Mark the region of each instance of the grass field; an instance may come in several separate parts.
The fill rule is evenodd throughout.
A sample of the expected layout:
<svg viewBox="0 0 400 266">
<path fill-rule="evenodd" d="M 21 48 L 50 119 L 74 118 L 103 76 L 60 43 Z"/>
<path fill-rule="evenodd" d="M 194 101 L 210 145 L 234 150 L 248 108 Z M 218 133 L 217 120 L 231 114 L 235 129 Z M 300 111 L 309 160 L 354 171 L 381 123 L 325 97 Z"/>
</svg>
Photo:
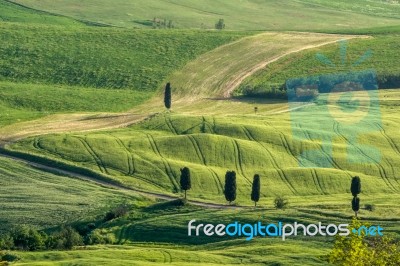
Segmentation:
<svg viewBox="0 0 400 266">
<path fill-rule="evenodd" d="M 10 1 L 0 0 L 0 22 L 23 23 L 39 24 L 42 25 L 48 24 L 57 25 L 61 25 L 65 27 L 81 27 L 85 25 L 84 23 L 75 20 L 67 17 L 53 15 L 48 13 L 29 9 L 9 2 Z"/>
<path fill-rule="evenodd" d="M 19 24 L 1 23 L 0 28 L 0 36 L 2 43 L 0 50 L 0 100 L 1 104 L 0 125 L 3 126 L 34 119 L 54 113 L 111 112 L 126 111 L 150 98 L 158 87 L 164 82 L 165 77 L 202 53 L 250 34 L 243 32 L 204 32 L 190 31 L 152 32 L 141 30 L 128 30 L 93 27 L 68 27 L 31 24 Z"/>
<path fill-rule="evenodd" d="M 382 108 L 382 123 L 379 116 L 371 117 L 371 123 L 359 125 L 357 141 L 359 145 L 349 140 L 350 129 L 344 125 L 318 116 L 323 111 L 324 105 L 308 106 L 291 113 L 268 114 L 268 108 L 260 110 L 258 115 L 241 114 L 238 107 L 234 115 L 216 116 L 183 115 L 179 114 L 162 114 L 131 128 L 97 133 L 49 135 L 24 139 L 12 145 L 13 149 L 71 163 L 111 176 L 123 184 L 141 189 L 175 194 L 179 188 L 179 169 L 184 166 L 191 167 L 193 174 L 193 188 L 190 194 L 194 198 L 210 201 L 224 202 L 222 190 L 225 171 L 233 168 L 238 174 L 238 203 L 249 204 L 246 200 L 250 191 L 252 178 L 255 173 L 259 173 L 263 178 L 262 186 L 263 196 L 270 197 L 280 194 L 290 196 L 321 195 L 330 195 L 347 193 L 350 176 L 359 175 L 363 180 L 363 191 L 368 194 L 381 193 L 399 193 L 400 185 L 397 175 L 398 167 L 395 162 L 399 152 L 397 145 L 398 139 L 395 133 L 397 112 L 389 106 L 398 102 L 398 91 L 383 91 L 380 96 L 383 107 L 388 100 L 389 107 Z M 370 154 L 368 146 L 373 142 L 382 155 L 378 162 Z M 331 141 L 332 147 L 321 146 L 320 140 Z M 305 117 L 293 125 L 293 115 Z M 358 162 L 352 164 L 347 158 L 349 153 Z M 317 151 L 299 159 L 308 149 Z M 340 109 L 334 108 L 330 111 L 340 116 Z M 320 130 L 314 130 L 318 125 L 324 125 Z M 250 110 L 242 109 L 246 113 Z"/>
<path fill-rule="evenodd" d="M 80 1 L 20 0 L 13 1 L 27 6 L 76 18 L 105 23 L 123 27 L 151 27 L 153 18 L 172 20 L 177 28 L 213 28 L 219 18 L 225 18 L 226 29 L 235 30 L 300 30 L 304 31 L 354 28 L 356 29 L 380 26 L 399 25 L 399 19 L 398 10 L 400 9 L 399 4 L 380 1 L 365 1 L 359 0 L 348 3 L 343 0 L 332 4 L 326 1 L 310 0 L 277 2 L 272 0 L 264 1 L 255 0 L 245 1 L 225 1 L 221 0 L 215 1 L 209 0 L 200 2 L 193 0 L 172 0 L 168 1 L 154 0 L 142 2 L 118 0 L 111 2 L 105 0 L 95 1 L 86 1 L 83 5 Z M 112 9 L 112 14 L 108 11 Z"/>
<path fill-rule="evenodd" d="M 249 34 L 232 32 L 220 33 L 216 32 L 176 31 L 156 31 L 130 30 L 90 27 L 71 29 L 60 27 L 21 25 L 0 24 L 0 36 L 3 44 L 0 49 L 0 79 L 16 82 L 59 84 L 89 87 L 110 88 L 119 88 L 144 91 L 145 90 L 154 91 L 168 74 L 177 69 L 200 54 Z"/>
<path fill-rule="evenodd" d="M 40 117 L 56 113 L 89 112 L 122 112 L 142 103 L 154 94 L 148 91 L 122 90 L 113 90 L 101 88 L 89 88 L 68 86 L 28 84 L 7 82 L 0 82 L 0 126 L 4 126 L 19 122 L 36 119 Z"/>
<path fill-rule="evenodd" d="M 243 80 L 258 70 L 278 59 L 288 54 L 333 42 L 346 38 L 353 38 L 350 36 L 304 33 L 265 33 L 241 39 L 237 41 L 223 46 L 204 54 L 192 61 L 179 71 L 175 71 L 168 79 L 174 88 L 174 95 L 182 96 L 185 95 L 189 97 L 193 100 L 193 97 L 228 97 L 233 90 L 240 85 Z M 279 43 L 282 45 L 275 45 Z"/>
<path fill-rule="evenodd" d="M 193 219 L 205 223 L 256 222 L 349 223 L 353 215 L 349 188 L 351 176 L 361 176 L 362 185 L 360 218 L 364 221 L 383 226 L 386 234 L 399 239 L 400 233 L 400 180 L 398 175 L 400 150 L 399 123 L 400 90 L 381 90 L 372 100 L 380 104 L 369 108 L 364 94 L 357 92 L 355 100 L 343 105 L 332 105 L 328 95 L 322 94 L 312 103 L 291 103 L 284 99 L 229 97 L 232 93 L 239 96 L 244 87 L 267 87 L 283 83 L 290 78 L 317 74 L 376 69 L 379 79 L 399 74 L 400 4 L 394 1 L 363 0 L 330 2 L 319 0 L 281 1 L 168 0 L 128 1 L 0 0 L 0 147 L 28 161 L 41 163 L 98 178 L 96 183 L 40 170 L 20 161 L 0 157 L 0 234 L 21 223 L 48 231 L 65 224 L 96 223 L 96 231 L 115 240 L 115 244 L 79 247 L 70 251 L 15 252 L 22 258 L 15 265 L 162 265 L 327 265 L 324 257 L 333 246 L 333 237 L 297 237 L 283 241 L 273 238 L 257 238 L 247 242 L 243 238 L 187 237 L 187 223 Z M 151 193 L 147 198 L 133 190 L 116 188 L 128 187 L 146 192 L 176 197 L 183 196 L 179 186 L 180 168 L 185 166 L 192 170 L 192 188 L 187 195 L 194 205 L 177 206 L 175 202 L 164 202 Z M 238 183 L 237 208 L 225 208 L 224 177 L 227 170 L 236 170 Z M 124 201 L 133 208 L 127 215 L 107 222 L 103 218 L 106 212 Z M 255 173 L 261 174 L 261 198 L 257 209 L 250 199 L 252 180 Z M 164 111 L 162 92 L 166 82 L 171 82 L 173 90 L 172 111 Z M 358 116 L 370 111 L 368 122 L 356 124 L 349 115 L 355 105 L 359 108 Z M 172 20 L 176 29 L 152 29 L 152 19 Z M 290 202 L 286 210 L 276 210 L 272 204 L 276 196 L 283 196 Z M 356 62 L 370 48 L 373 56 L 358 66 L 343 64 Z M 209 30 L 219 18 L 225 19 L 226 29 L 222 31 Z M 316 52 L 326 55 L 336 66 L 330 67 L 315 58 Z M 346 57 L 335 41 L 349 38 Z M 376 210 L 368 211 L 364 204 L 372 204 Z"/>
<path fill-rule="evenodd" d="M 351 39 L 342 47 L 347 50 L 342 64 L 342 61 L 340 49 L 342 49 L 340 43 L 328 45 L 321 47 L 289 55 L 277 61 L 270 64 L 245 80 L 235 94 L 239 94 L 245 90 L 255 90 L 266 91 L 275 86 L 283 86 L 287 79 L 325 74 L 334 74 L 347 71 L 355 71 L 371 69 L 377 72 L 377 81 L 384 86 L 385 80 L 390 76 L 400 76 L 400 69 L 398 64 L 399 58 L 397 51 L 399 47 L 400 36 L 397 32 L 392 34 L 376 35 L 372 38 L 360 39 Z M 368 50 L 371 55 L 361 63 L 356 64 Z M 318 58 L 316 54 L 321 54 L 330 60 L 329 64 Z M 390 87 L 390 84 L 385 85 Z"/>
<path fill-rule="evenodd" d="M 139 204 L 147 201 L 139 196 L 135 196 L 111 189 L 103 188 L 91 183 L 64 176 L 47 173 L 37 169 L 30 167 L 23 163 L 16 162 L 10 159 L 0 158 L 1 165 L 0 174 L 0 233 L 10 230 L 12 227 L 23 224 L 28 224 L 40 229 L 48 228 L 81 220 L 92 219 L 98 215 L 102 215 L 112 207 L 124 201 Z"/>
<path fill-rule="evenodd" d="M 313 239 L 306 237 L 289 238 L 283 242 L 278 238 L 267 238 L 257 237 L 248 242 L 241 238 L 235 238 L 225 237 L 221 238 L 200 236 L 192 237 L 187 237 L 187 222 L 195 218 L 198 223 L 229 223 L 235 221 L 246 222 L 262 221 L 266 223 L 289 222 L 296 221 L 307 224 L 319 221 L 326 223 L 348 223 L 352 215 L 343 197 L 343 203 L 337 198 L 333 200 L 337 203 L 326 206 L 324 202 L 318 202 L 316 198 L 312 197 L 290 206 L 286 211 L 265 208 L 241 210 L 206 210 L 193 206 L 175 207 L 164 203 L 135 209 L 129 216 L 118 219 L 105 224 L 99 230 L 104 234 L 113 234 L 119 246 L 101 246 L 80 248 L 76 250 L 67 252 L 60 251 L 28 253 L 24 252 L 17 253 L 23 258 L 17 265 L 63 265 L 67 264 L 88 265 L 161 265 L 167 263 L 173 265 L 235 265 L 239 264 L 252 265 L 328 265 L 324 259 L 332 244 L 333 238 L 318 237 Z M 398 234 L 400 229 L 397 222 L 398 211 L 396 207 L 397 196 L 390 203 L 378 204 L 376 212 L 361 211 L 362 215 L 370 224 L 379 224 L 384 227 L 387 234 L 393 235 Z M 157 234 L 154 234 L 154 228 L 157 228 Z M 388 197 L 381 195 L 383 200 Z"/>
</svg>

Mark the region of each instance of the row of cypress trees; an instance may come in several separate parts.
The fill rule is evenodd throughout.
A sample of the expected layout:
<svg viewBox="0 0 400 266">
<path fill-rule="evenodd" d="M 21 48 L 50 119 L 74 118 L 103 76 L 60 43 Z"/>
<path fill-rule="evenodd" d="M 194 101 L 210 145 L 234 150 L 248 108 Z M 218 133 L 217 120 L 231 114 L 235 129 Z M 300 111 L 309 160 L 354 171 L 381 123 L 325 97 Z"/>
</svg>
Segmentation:
<svg viewBox="0 0 400 266">
<path fill-rule="evenodd" d="M 227 171 L 225 175 L 225 179 L 224 194 L 226 199 L 230 204 L 236 200 L 237 190 L 236 175 L 236 171 Z M 180 180 L 180 188 L 184 191 L 186 200 L 187 196 L 187 191 L 191 189 L 191 180 L 190 169 L 187 167 L 183 167 L 185 168 L 180 169 L 181 173 Z M 261 188 L 260 176 L 257 174 L 255 174 L 253 179 L 251 197 L 251 199 L 254 203 L 256 207 L 258 202 L 260 198 L 260 186 Z"/>
</svg>

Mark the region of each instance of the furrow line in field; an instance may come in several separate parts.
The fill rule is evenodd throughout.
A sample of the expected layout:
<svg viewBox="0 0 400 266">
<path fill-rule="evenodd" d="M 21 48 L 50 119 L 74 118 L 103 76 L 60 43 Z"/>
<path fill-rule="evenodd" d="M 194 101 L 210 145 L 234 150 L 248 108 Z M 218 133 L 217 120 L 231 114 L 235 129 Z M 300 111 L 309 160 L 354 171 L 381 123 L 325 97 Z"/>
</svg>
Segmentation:
<svg viewBox="0 0 400 266">
<path fill-rule="evenodd" d="M 168 127 L 173 134 L 178 135 L 179 135 L 176 129 L 173 125 L 171 121 L 171 119 L 169 115 L 167 119 L 167 116 L 163 116 L 165 117 L 165 121 Z"/>
<path fill-rule="evenodd" d="M 347 144 L 352 146 L 358 151 L 366 157 L 375 162 L 376 165 L 378 169 L 380 175 L 382 179 L 383 179 L 390 189 L 396 192 L 399 190 L 393 185 L 388 177 L 386 172 L 384 168 L 382 165 L 367 154 L 358 147 L 351 142 L 345 135 L 340 132 L 339 123 L 335 121 L 334 124 L 334 129 L 336 134 L 346 141 Z"/>
<path fill-rule="evenodd" d="M 120 138 L 113 135 L 112 135 L 115 139 L 118 145 L 123 149 L 124 149 L 127 156 L 128 166 L 128 175 L 132 175 L 136 172 L 135 165 L 135 160 L 133 155 L 125 145 L 121 139 Z"/>
<path fill-rule="evenodd" d="M 323 189 L 320 182 L 319 177 L 315 169 L 316 168 L 309 168 L 313 177 L 314 181 L 314 182 L 316 185 L 317 191 L 318 189 L 321 193 L 322 194 L 326 195 L 327 193 Z"/>
<path fill-rule="evenodd" d="M 333 166 L 337 169 L 342 170 L 343 172 L 343 168 L 339 166 L 339 164 L 333 159 L 331 155 L 330 155 L 324 150 L 322 146 L 321 147 L 320 151 L 323 153 L 330 163 Z M 306 138 L 311 141 L 315 141 L 314 140 L 311 136 L 308 130 L 304 129 L 300 124 L 297 124 L 297 125 L 303 132 Z"/>
<path fill-rule="evenodd" d="M 241 175 L 244 177 L 247 182 L 251 185 L 252 183 L 245 174 L 243 169 L 242 162 L 242 158 L 238 142 L 236 141 L 238 140 L 233 139 L 232 142 L 233 142 L 235 157 L 235 162 L 238 170 L 240 170 Z"/>
<path fill-rule="evenodd" d="M 163 162 L 165 167 L 165 171 L 171 182 L 176 191 L 179 191 L 179 186 L 175 178 L 175 176 L 173 173 L 172 168 L 169 163 L 164 157 L 161 153 L 157 146 L 157 145 L 152 135 L 150 134 L 146 134 L 150 144 L 154 152 L 160 157 Z"/>
<path fill-rule="evenodd" d="M 294 195 L 298 195 L 299 194 L 296 190 L 292 185 L 286 175 L 283 170 L 279 168 L 279 166 L 276 161 L 272 154 L 267 147 L 265 147 L 263 143 L 259 141 L 257 141 L 248 129 L 244 126 L 242 126 L 242 128 L 245 133 L 249 138 L 249 140 L 257 142 L 268 154 L 271 159 L 271 161 L 275 170 L 276 170 L 280 178 L 286 185 L 291 191 Z"/>
<path fill-rule="evenodd" d="M 207 166 L 206 162 L 205 157 L 200 148 L 200 146 L 196 139 L 192 136 L 191 135 L 187 135 L 188 138 L 191 142 L 198 157 L 203 164 L 210 172 L 213 178 L 219 192 L 223 191 L 223 187 L 221 182 L 216 173 L 211 168 Z"/>
<path fill-rule="evenodd" d="M 100 170 L 103 173 L 108 173 L 108 172 L 104 164 L 103 163 L 94 151 L 87 142 L 86 140 L 80 137 L 75 136 L 75 138 L 76 138 L 81 142 L 84 147 L 92 157 Z"/>
<path fill-rule="evenodd" d="M 400 150 L 396 144 L 389 135 L 388 136 L 384 128 L 384 127 L 379 124 L 377 124 L 380 129 L 381 129 L 381 133 L 385 138 L 388 142 L 394 151 L 400 156 Z"/>
</svg>

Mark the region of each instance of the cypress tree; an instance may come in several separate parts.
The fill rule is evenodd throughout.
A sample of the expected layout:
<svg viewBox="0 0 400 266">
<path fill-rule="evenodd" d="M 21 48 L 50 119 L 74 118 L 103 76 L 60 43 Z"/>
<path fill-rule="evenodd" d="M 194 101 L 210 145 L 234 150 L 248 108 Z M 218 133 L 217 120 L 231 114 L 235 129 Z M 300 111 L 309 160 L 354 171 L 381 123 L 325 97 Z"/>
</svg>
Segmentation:
<svg viewBox="0 0 400 266">
<path fill-rule="evenodd" d="M 185 167 L 181 169 L 180 168 L 181 174 L 180 179 L 180 183 L 181 189 L 185 191 L 185 200 L 187 197 L 187 190 L 190 190 L 191 188 L 191 177 L 189 168 Z"/>
<path fill-rule="evenodd" d="M 357 218 L 357 214 L 359 210 L 360 206 L 360 199 L 357 197 L 353 197 L 352 204 L 352 208 L 355 213 L 355 217 Z"/>
<path fill-rule="evenodd" d="M 352 209 L 355 213 L 355 217 L 357 218 L 357 214 L 359 210 L 360 202 L 360 200 L 357 195 L 361 193 L 361 181 L 359 177 L 357 176 L 356 176 L 352 178 L 351 185 L 350 189 L 353 196 L 352 205 Z"/>
<path fill-rule="evenodd" d="M 236 198 L 236 191 L 237 187 L 236 182 L 236 175 L 235 171 L 227 171 L 225 177 L 225 185 L 224 192 L 226 200 L 231 204 Z"/>
<path fill-rule="evenodd" d="M 165 89 L 164 98 L 164 104 L 167 109 L 170 109 L 171 107 L 171 102 L 172 102 L 171 98 L 172 98 L 171 94 L 172 94 L 171 90 L 171 86 L 169 82 L 166 85 Z"/>
<path fill-rule="evenodd" d="M 254 201 L 255 207 L 257 206 L 257 202 L 259 201 L 260 197 L 260 176 L 257 174 L 255 174 L 253 180 L 251 196 L 251 200 Z"/>
<path fill-rule="evenodd" d="M 357 176 L 356 176 L 352 178 L 351 187 L 350 189 L 353 196 L 353 197 L 357 197 L 358 193 L 359 195 L 361 191 L 361 181 L 359 177 Z"/>
</svg>

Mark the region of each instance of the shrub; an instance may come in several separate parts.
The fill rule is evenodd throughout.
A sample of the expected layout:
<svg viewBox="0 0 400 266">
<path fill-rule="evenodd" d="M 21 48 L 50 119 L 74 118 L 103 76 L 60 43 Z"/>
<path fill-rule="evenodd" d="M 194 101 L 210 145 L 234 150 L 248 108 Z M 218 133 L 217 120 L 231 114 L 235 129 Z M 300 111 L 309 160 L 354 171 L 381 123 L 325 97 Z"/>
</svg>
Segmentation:
<svg viewBox="0 0 400 266">
<path fill-rule="evenodd" d="M 375 211 L 375 205 L 371 204 L 365 204 L 365 210 L 371 211 L 371 212 Z"/>
<path fill-rule="evenodd" d="M 117 218 L 124 216 L 130 211 L 130 207 L 129 205 L 124 203 L 117 206 L 113 209 L 106 213 L 105 218 L 104 216 L 104 221 L 110 221 Z"/>
<path fill-rule="evenodd" d="M 274 199 L 274 205 L 276 209 L 285 209 L 289 203 L 288 204 L 288 200 L 287 200 L 283 197 L 281 196 L 279 196 Z"/>
<path fill-rule="evenodd" d="M 93 230 L 87 237 L 87 241 L 86 239 L 87 244 L 91 245 L 104 244 L 114 244 L 115 241 L 111 235 L 101 232 L 103 231 L 97 230 Z"/>
<path fill-rule="evenodd" d="M 75 246 L 83 245 L 83 239 L 79 233 L 76 230 L 69 226 L 65 227 L 62 227 L 60 231 L 50 236 L 49 239 L 47 246 L 51 249 L 58 249 L 60 250 L 65 249 L 69 250 L 73 248 Z"/>
<path fill-rule="evenodd" d="M 10 236 L 13 240 L 13 244 L 14 248 L 18 249 L 25 250 L 33 251 L 42 249 L 45 247 L 45 243 L 47 236 L 47 235 L 40 233 L 36 230 L 27 226 L 18 226 L 12 230 Z"/>
<path fill-rule="evenodd" d="M 14 262 L 19 260 L 21 259 L 18 255 L 10 253 L 5 253 L 1 254 L 0 252 L 0 261 L 10 262 Z"/>
</svg>

